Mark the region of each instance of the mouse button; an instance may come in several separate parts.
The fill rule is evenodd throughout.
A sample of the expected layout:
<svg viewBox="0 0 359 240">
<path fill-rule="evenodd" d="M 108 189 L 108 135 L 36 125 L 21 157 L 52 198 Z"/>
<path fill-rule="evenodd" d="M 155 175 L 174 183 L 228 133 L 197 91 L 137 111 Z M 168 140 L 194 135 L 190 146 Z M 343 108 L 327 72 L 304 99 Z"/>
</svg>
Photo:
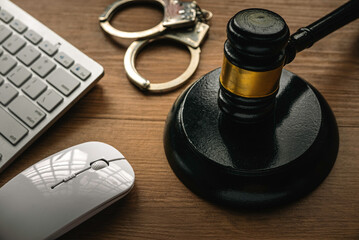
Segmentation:
<svg viewBox="0 0 359 240">
<path fill-rule="evenodd" d="M 62 178 L 73 173 L 74 172 L 78 171 L 87 167 L 90 158 L 89 154 L 84 151 L 75 147 L 70 148 L 54 154 L 37 163 L 29 168 L 34 168 L 38 169 L 42 173 L 48 173 L 50 170 L 54 178 Z"/>
<path fill-rule="evenodd" d="M 45 194 L 50 194 L 49 191 L 52 190 L 51 186 L 65 179 L 79 171 L 83 170 L 88 164 L 89 155 L 85 152 L 75 147 L 73 147 L 54 154 L 35 164 L 30 167 L 22 172 L 21 174 L 25 177 L 41 192 Z"/>
<path fill-rule="evenodd" d="M 100 160 L 97 160 L 91 163 L 90 165 L 92 169 L 96 171 L 104 168 L 109 166 L 109 164 L 106 160 L 102 159 L 98 159 Z"/>
<path fill-rule="evenodd" d="M 109 164 L 110 167 L 114 169 L 119 169 L 120 171 L 124 171 L 128 174 L 134 179 L 135 178 L 135 174 L 133 169 L 129 162 L 125 159 L 121 159 L 123 160 L 111 161 Z"/>
<path fill-rule="evenodd" d="M 123 157 L 123 156 L 117 149 L 112 146 L 105 143 L 99 142 L 85 142 L 87 143 L 80 144 L 78 148 L 89 154 L 92 158 L 91 157 L 92 161 L 95 159 L 110 159 Z"/>
<path fill-rule="evenodd" d="M 131 165 L 128 169 L 127 164 L 121 164 L 121 166 L 112 162 L 111 161 L 109 167 L 106 168 L 100 171 L 95 172 L 99 175 L 99 177 L 103 179 L 103 183 L 105 184 L 112 189 L 117 189 L 122 192 L 121 194 L 125 193 L 126 192 L 133 187 L 135 179 L 134 173 L 131 167 Z"/>
<path fill-rule="evenodd" d="M 127 168 L 125 164 L 118 165 L 120 164 L 114 164 L 114 162 L 110 162 L 109 167 L 107 167 L 99 171 L 92 172 L 97 174 L 98 179 L 101 179 L 102 183 L 111 189 L 118 189 L 122 191 L 126 190 L 127 189 L 133 185 L 134 181 L 134 176 L 132 168 Z"/>
<path fill-rule="evenodd" d="M 56 168 L 52 166 L 52 159 L 48 158 L 28 168 L 18 175 L 21 176 L 29 182 L 39 191 L 44 194 L 49 191 L 48 190 L 48 185 L 56 182 L 58 176 L 55 170 Z"/>
</svg>

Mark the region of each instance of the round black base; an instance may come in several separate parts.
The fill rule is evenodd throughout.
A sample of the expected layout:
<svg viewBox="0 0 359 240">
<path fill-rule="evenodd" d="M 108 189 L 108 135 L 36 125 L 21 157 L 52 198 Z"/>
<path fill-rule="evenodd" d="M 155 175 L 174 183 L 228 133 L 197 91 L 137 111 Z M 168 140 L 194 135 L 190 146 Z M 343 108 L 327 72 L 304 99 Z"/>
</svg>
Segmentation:
<svg viewBox="0 0 359 240">
<path fill-rule="evenodd" d="M 164 143 L 166 155 L 173 170 L 181 181 L 195 193 L 205 198 L 224 205 L 238 208 L 264 208 L 284 204 L 300 197 L 315 189 L 325 178 L 329 173 L 336 159 L 339 143 L 338 130 L 334 115 L 327 103 L 318 91 L 302 79 L 290 72 L 283 70 L 273 113 L 267 116 L 263 121 L 255 123 L 240 123 L 222 113 L 218 106 L 219 75 L 221 69 L 217 69 L 202 77 L 179 96 L 168 116 L 164 136 Z"/>
</svg>

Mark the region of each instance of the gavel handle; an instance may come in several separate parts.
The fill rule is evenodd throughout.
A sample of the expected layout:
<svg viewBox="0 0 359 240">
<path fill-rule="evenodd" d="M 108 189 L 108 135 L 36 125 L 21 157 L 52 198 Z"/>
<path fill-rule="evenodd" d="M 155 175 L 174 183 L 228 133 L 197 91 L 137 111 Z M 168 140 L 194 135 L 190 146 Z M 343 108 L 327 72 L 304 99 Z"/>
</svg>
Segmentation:
<svg viewBox="0 0 359 240">
<path fill-rule="evenodd" d="M 316 42 L 338 29 L 351 22 L 359 18 L 359 0 L 350 0 L 350 1 L 341 6 L 332 12 L 323 17 L 311 24 L 306 27 L 300 28 L 298 31 L 291 35 L 286 49 L 286 64 L 292 62 L 298 52 L 310 47 Z"/>
</svg>

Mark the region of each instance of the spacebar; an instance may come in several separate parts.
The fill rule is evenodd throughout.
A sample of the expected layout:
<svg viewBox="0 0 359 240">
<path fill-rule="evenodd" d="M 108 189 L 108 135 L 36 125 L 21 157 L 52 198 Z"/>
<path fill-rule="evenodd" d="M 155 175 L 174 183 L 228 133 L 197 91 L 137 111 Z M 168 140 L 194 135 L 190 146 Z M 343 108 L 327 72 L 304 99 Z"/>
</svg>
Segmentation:
<svg viewBox="0 0 359 240">
<path fill-rule="evenodd" d="M 0 134 L 4 137 L 11 143 L 14 145 L 16 145 L 28 132 L 29 131 L 25 128 L 19 123 L 7 112 L 1 108 L 0 109 L 0 120 L 1 118 L 0 125 Z"/>
</svg>

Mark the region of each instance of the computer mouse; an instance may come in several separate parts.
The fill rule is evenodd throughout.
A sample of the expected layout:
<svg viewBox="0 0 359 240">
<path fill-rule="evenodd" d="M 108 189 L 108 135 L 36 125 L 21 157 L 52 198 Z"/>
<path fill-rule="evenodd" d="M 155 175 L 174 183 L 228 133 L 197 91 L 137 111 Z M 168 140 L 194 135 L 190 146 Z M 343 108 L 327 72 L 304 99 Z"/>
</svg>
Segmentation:
<svg viewBox="0 0 359 240">
<path fill-rule="evenodd" d="M 130 164 L 120 152 L 110 145 L 99 142 L 88 142 L 68 148 L 38 162 L 25 170 L 12 179 L 0 189 L 0 240 L 28 240 L 53 239 L 58 237 L 102 210 L 126 195 L 134 187 L 135 174 Z"/>
</svg>

